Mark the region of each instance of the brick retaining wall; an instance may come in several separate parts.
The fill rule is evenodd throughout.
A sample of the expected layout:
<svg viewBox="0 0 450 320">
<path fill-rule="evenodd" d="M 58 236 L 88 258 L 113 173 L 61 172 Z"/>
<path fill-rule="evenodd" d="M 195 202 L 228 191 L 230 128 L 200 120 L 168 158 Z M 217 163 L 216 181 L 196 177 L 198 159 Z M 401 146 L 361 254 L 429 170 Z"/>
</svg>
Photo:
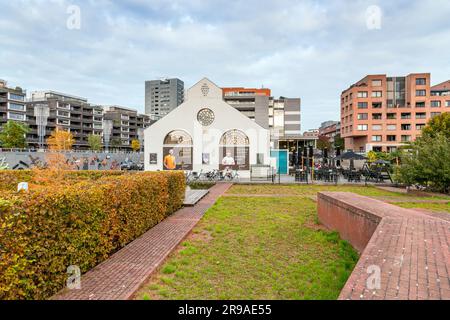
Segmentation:
<svg viewBox="0 0 450 320">
<path fill-rule="evenodd" d="M 361 300 L 374 299 L 450 299 L 450 222 L 413 210 L 402 208 L 374 199 L 344 192 L 320 192 L 318 196 L 318 214 L 320 222 L 329 228 L 338 231 L 343 239 L 347 240 L 361 253 L 361 257 L 341 293 L 339 299 L 357 299 Z M 379 283 L 375 281 L 375 276 L 377 267 L 380 272 Z"/>
</svg>

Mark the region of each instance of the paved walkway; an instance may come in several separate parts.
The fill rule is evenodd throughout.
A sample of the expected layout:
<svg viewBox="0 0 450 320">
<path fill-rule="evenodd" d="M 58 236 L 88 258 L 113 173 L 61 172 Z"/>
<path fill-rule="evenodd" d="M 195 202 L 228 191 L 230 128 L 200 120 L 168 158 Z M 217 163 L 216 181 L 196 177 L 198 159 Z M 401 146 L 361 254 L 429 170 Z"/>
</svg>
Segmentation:
<svg viewBox="0 0 450 320">
<path fill-rule="evenodd" d="M 130 298 L 149 277 L 164 261 L 168 256 L 188 234 L 201 218 L 208 208 L 212 206 L 221 195 L 226 192 L 232 184 L 226 183 L 222 183 L 214 185 L 208 194 L 193 207 L 184 207 L 148 231 L 143 235 L 82 276 L 81 282 L 82 288 L 78 290 L 63 290 L 51 298 L 57 300 L 125 300 Z"/>
<path fill-rule="evenodd" d="M 321 222 L 335 230 L 339 231 L 343 238 L 347 238 L 350 242 L 361 244 L 363 239 L 370 239 L 363 250 L 359 260 L 341 293 L 339 299 L 361 300 L 384 299 L 390 300 L 427 299 L 433 300 L 437 299 L 450 300 L 450 222 L 439 218 L 426 215 L 414 210 L 402 208 L 374 199 L 346 192 L 320 192 L 319 197 L 319 209 L 322 208 Z M 375 280 L 379 275 L 379 283 Z"/>
<path fill-rule="evenodd" d="M 209 190 L 186 190 L 185 197 L 183 205 L 186 206 L 193 206 L 196 204 L 204 197 L 209 193 Z"/>
</svg>

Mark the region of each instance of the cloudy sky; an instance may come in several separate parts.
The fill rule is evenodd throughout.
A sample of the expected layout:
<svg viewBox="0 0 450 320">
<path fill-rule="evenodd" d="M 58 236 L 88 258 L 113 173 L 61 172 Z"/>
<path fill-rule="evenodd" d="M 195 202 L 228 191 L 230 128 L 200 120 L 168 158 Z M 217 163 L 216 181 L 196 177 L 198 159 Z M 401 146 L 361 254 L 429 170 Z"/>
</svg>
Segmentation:
<svg viewBox="0 0 450 320">
<path fill-rule="evenodd" d="M 301 97 L 303 113 L 303 130 L 318 127 L 322 121 L 339 118 L 339 97 L 341 91 L 367 74 L 384 73 L 394 76 L 417 72 L 431 72 L 433 84 L 450 79 L 450 0 L 444 0 L 380 0 L 278 1 L 254 0 L 72 0 L 0 0 L 0 77 L 29 91 L 49 89 L 86 97 L 93 103 L 122 105 L 144 110 L 144 81 L 164 77 L 179 77 L 188 88 L 205 75 L 220 86 L 271 87 L 274 96 Z M 80 12 L 80 25 L 76 17 L 76 7 Z M 381 10 L 381 21 L 377 19 L 377 7 Z"/>
</svg>

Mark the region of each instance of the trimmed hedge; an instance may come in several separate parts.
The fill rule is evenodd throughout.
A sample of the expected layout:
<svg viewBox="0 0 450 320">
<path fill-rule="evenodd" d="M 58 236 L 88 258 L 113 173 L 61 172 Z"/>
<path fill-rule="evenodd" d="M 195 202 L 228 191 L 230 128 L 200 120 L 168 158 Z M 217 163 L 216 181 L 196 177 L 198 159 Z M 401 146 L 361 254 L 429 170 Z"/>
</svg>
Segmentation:
<svg viewBox="0 0 450 320">
<path fill-rule="evenodd" d="M 3 199 L 0 199 L 0 299 L 44 299 L 50 297 L 64 287 L 67 279 L 67 268 L 71 265 L 78 265 L 83 273 L 87 271 L 164 219 L 169 215 L 182 206 L 185 190 L 184 175 L 181 171 L 170 173 L 141 173 L 113 176 L 107 176 L 70 185 L 49 185 L 27 193 L 3 193 Z"/>
<path fill-rule="evenodd" d="M 26 170 L 0 170 L 0 190 L 6 190 L 13 191 L 17 190 L 17 184 L 21 182 L 27 182 L 42 185 L 48 184 L 38 180 L 36 176 L 40 171 Z M 82 180 L 96 180 L 104 177 L 111 176 L 116 176 L 120 175 L 129 174 L 129 173 L 125 171 L 99 170 L 82 170 L 78 171 L 65 171 L 60 179 L 68 183 L 80 182 Z M 52 181 L 47 182 L 52 184 Z"/>
</svg>

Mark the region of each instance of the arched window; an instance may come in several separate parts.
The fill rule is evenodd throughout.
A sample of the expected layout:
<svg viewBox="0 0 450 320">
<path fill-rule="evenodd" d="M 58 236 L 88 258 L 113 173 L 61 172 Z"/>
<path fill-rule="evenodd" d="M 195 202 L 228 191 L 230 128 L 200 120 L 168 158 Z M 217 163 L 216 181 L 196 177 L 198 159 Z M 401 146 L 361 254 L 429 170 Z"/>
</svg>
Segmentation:
<svg viewBox="0 0 450 320">
<path fill-rule="evenodd" d="M 168 133 L 164 139 L 163 152 L 163 170 L 192 170 L 193 156 L 193 142 L 192 138 L 189 133 L 182 130 L 176 130 Z"/>
<path fill-rule="evenodd" d="M 187 145 L 192 146 L 192 139 L 190 135 L 186 132 L 181 130 L 176 130 L 167 134 L 164 140 L 164 145 Z"/>
<path fill-rule="evenodd" d="M 249 170 L 249 139 L 245 133 L 237 129 L 233 129 L 228 131 L 223 134 L 220 140 L 219 152 L 220 156 L 220 162 L 219 167 L 221 171 L 227 168 L 235 170 Z"/>
<path fill-rule="evenodd" d="M 249 140 L 247 136 L 242 131 L 235 129 L 227 131 L 223 134 L 220 141 L 220 145 L 227 146 L 248 146 L 249 144 Z"/>
</svg>

